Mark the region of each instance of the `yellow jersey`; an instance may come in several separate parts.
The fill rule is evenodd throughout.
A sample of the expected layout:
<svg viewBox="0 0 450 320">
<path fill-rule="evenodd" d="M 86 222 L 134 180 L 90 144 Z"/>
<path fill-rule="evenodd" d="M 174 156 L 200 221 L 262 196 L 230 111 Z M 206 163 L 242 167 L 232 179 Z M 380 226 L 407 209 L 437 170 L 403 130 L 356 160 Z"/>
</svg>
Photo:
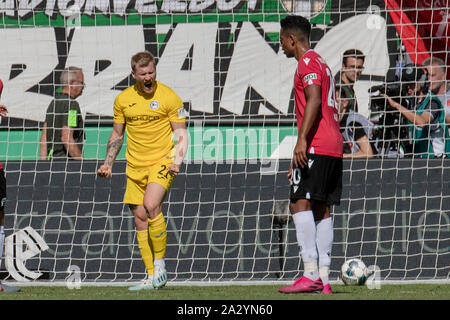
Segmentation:
<svg viewBox="0 0 450 320">
<path fill-rule="evenodd" d="M 151 166 L 160 160 L 170 152 L 174 148 L 172 122 L 186 122 L 186 116 L 182 101 L 178 95 L 170 88 L 157 81 L 154 93 L 150 96 L 140 93 L 135 85 L 129 87 L 119 94 L 116 98 L 114 104 L 114 123 L 125 124 L 127 137 L 127 143 L 126 158 L 129 166 L 133 168 L 142 168 Z"/>
</svg>

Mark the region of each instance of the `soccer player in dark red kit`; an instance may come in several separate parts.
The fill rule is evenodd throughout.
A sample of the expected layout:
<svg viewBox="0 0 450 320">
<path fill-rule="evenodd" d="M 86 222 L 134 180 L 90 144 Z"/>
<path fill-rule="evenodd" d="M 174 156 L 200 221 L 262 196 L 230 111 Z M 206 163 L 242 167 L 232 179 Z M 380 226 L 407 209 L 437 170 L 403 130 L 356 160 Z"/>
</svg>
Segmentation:
<svg viewBox="0 0 450 320">
<path fill-rule="evenodd" d="M 331 254 L 333 239 L 333 223 L 330 213 L 330 206 L 340 203 L 342 187 L 342 175 L 343 165 L 342 160 L 343 142 L 339 124 L 338 107 L 335 97 L 335 85 L 331 70 L 320 56 L 310 48 L 309 38 L 311 31 L 311 25 L 307 19 L 300 16 L 288 16 L 281 20 L 280 40 L 282 49 L 288 58 L 294 57 L 298 62 L 294 77 L 294 89 L 298 135 L 288 176 L 291 184 L 290 199 L 290 211 L 293 216 L 301 256 L 304 266 L 304 274 L 291 285 L 278 289 L 283 293 L 312 292 L 319 291 L 326 294 L 332 293 L 328 278 L 331 261 Z"/>
</svg>

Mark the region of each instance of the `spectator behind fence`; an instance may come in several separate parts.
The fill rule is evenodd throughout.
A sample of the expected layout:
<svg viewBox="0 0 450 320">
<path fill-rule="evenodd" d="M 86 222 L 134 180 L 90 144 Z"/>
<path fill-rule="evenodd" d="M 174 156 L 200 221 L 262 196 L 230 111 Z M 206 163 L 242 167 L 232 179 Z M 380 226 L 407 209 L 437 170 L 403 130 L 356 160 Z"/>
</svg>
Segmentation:
<svg viewBox="0 0 450 320">
<path fill-rule="evenodd" d="M 432 57 L 427 59 L 423 62 L 423 66 L 426 68 L 428 80 L 430 84 L 430 89 L 439 99 L 445 111 L 445 116 L 447 125 L 450 133 L 450 87 L 447 83 L 446 78 L 446 67 L 445 62 L 441 59 L 436 57 Z"/>
<path fill-rule="evenodd" d="M 364 68 L 364 64 L 365 58 L 363 52 L 357 49 L 350 49 L 343 52 L 342 68 L 340 72 L 339 71 L 335 78 L 336 83 L 340 88 L 340 96 L 348 101 L 347 110 L 352 110 L 358 113 L 358 106 L 356 97 L 354 89 L 354 85 L 356 81 L 358 81 Z"/>
<path fill-rule="evenodd" d="M 84 76 L 81 68 L 71 66 L 64 69 L 61 74 L 60 81 L 63 87 L 60 93 L 56 93 L 54 99 L 47 108 L 46 116 L 42 131 L 40 143 L 40 160 L 61 159 L 70 159 L 81 160 L 84 140 L 84 124 L 79 104 L 75 99 L 81 95 L 85 86 L 84 81 Z"/>
<path fill-rule="evenodd" d="M 375 153 L 370 139 L 372 135 L 373 123 L 362 115 L 352 110 L 348 110 L 349 100 L 340 96 L 342 92 L 340 86 L 336 86 L 336 99 L 338 103 L 339 111 L 339 116 L 341 131 L 343 138 L 343 158 L 373 158 Z"/>
<path fill-rule="evenodd" d="M 413 153 L 422 157 L 441 157 L 450 152 L 450 141 L 448 138 L 448 131 L 446 130 L 445 115 L 441 102 L 427 87 L 425 72 L 420 67 L 412 65 L 408 65 L 403 68 L 401 78 L 402 92 L 406 92 L 409 102 L 408 107 L 403 106 L 386 95 L 381 94 L 387 98 L 389 105 L 393 108 L 398 110 L 410 123 L 410 136 L 413 141 Z"/>
</svg>

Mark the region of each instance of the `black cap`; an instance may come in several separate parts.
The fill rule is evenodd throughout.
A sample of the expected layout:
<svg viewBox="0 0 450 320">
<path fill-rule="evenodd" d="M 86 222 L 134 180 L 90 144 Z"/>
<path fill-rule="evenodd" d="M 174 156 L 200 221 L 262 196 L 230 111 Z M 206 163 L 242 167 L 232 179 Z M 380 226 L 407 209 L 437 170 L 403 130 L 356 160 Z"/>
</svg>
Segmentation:
<svg viewBox="0 0 450 320">
<path fill-rule="evenodd" d="M 423 69 L 417 66 L 412 64 L 407 64 L 409 65 L 404 66 L 402 70 L 401 79 L 402 82 L 416 82 L 420 80 L 424 74 L 424 73 Z"/>
</svg>

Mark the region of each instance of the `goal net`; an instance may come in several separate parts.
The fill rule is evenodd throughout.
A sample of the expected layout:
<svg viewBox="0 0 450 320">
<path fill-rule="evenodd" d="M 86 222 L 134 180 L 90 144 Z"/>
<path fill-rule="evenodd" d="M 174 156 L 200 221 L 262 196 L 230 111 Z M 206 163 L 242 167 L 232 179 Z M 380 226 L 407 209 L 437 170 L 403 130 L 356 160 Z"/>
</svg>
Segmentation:
<svg viewBox="0 0 450 320">
<path fill-rule="evenodd" d="M 0 103 L 8 107 L 9 113 L 0 123 L 0 161 L 5 169 L 7 185 L 5 254 L 0 267 L 0 279 L 65 281 L 72 281 L 74 276 L 85 282 L 131 282 L 144 278 L 145 270 L 139 254 L 133 218 L 123 199 L 125 188 L 125 142 L 116 162 L 111 179 L 99 179 L 95 173 L 105 157 L 107 141 L 112 129 L 113 101 L 117 94 L 134 83 L 130 73 L 130 58 L 135 52 L 147 50 L 155 55 L 158 80 L 172 88 L 182 99 L 189 114 L 187 121 L 190 144 L 180 175 L 176 178 L 163 206 L 167 227 L 166 264 L 170 281 L 176 283 L 194 281 L 291 281 L 303 271 L 293 223 L 288 210 L 289 184 L 287 175 L 297 134 L 293 93 L 293 76 L 297 61 L 285 57 L 279 43 L 279 20 L 291 13 L 308 17 L 313 25 L 311 45 L 326 61 L 337 80 L 342 79 L 344 51 L 355 48 L 364 54 L 364 67 L 353 86 L 354 98 L 347 100 L 357 104 L 359 114 L 373 124 L 369 139 L 376 155 L 372 158 L 345 159 L 342 204 L 333 207 L 334 239 L 330 280 L 338 279 L 342 262 L 355 256 L 377 270 L 381 280 L 449 281 L 450 215 L 450 161 L 427 150 L 419 154 L 414 148 L 414 133 L 423 129 L 413 126 L 378 93 L 397 89 L 402 75 L 410 63 L 420 65 L 430 57 L 442 59 L 444 74 L 448 63 L 448 28 L 449 6 L 445 1 L 374 0 L 370 1 L 306 0 L 234 0 L 150 1 L 136 0 L 0 1 L 1 52 L 0 75 L 3 85 Z M 55 94 L 61 90 L 59 75 L 67 65 L 83 68 L 85 88 L 78 100 L 83 115 L 85 138 L 82 161 L 39 161 L 39 142 L 47 108 Z M 443 103 L 433 114 L 442 133 L 449 129 L 443 119 L 448 97 L 441 95 Z M 397 101 L 407 101 L 407 91 L 399 89 L 391 95 Z"/>
</svg>

